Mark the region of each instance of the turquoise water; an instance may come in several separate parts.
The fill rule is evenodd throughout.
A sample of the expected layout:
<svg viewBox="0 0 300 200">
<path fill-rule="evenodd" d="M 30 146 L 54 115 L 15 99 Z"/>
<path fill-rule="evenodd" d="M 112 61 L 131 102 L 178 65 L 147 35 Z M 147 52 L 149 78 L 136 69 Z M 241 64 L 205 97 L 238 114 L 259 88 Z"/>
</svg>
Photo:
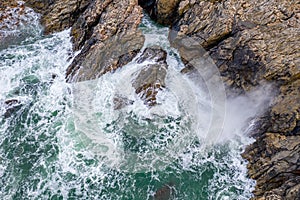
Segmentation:
<svg viewBox="0 0 300 200">
<path fill-rule="evenodd" d="M 134 95 L 129 98 L 135 98 L 136 103 L 122 111 L 112 111 L 111 99 L 118 89 L 113 87 L 112 83 L 123 85 L 119 77 L 129 77 L 138 67 L 134 62 L 113 74 L 106 75 L 95 82 L 87 82 L 76 84 L 65 84 L 65 70 L 76 54 L 72 49 L 68 30 L 48 36 L 41 36 L 39 26 L 35 26 L 35 34 L 31 34 L 24 40 L 0 51 L 0 95 L 1 105 L 0 128 L 0 199 L 90 199 L 137 200 L 152 199 L 156 191 L 163 190 L 171 193 L 170 199 L 188 200 L 223 199 L 249 199 L 255 183 L 246 177 L 246 164 L 239 154 L 251 140 L 240 134 L 220 143 L 205 145 L 205 138 L 200 139 L 193 134 L 193 115 L 189 115 L 184 111 L 185 105 L 178 102 L 178 106 L 173 106 L 177 100 L 171 94 L 161 98 L 165 105 L 163 114 L 155 110 L 147 111 Z M 166 28 L 156 26 L 146 18 L 141 28 L 145 33 L 156 37 L 148 37 L 146 44 L 158 43 L 168 50 L 168 64 L 179 62 L 170 69 L 174 76 L 167 78 L 171 84 L 178 75 L 176 71 L 180 64 L 176 51 L 171 49 L 166 42 Z M 3 101 L 14 99 L 19 100 L 10 116 L 4 116 L 6 106 Z M 176 86 L 170 86 L 176 95 Z M 204 111 L 198 116 L 210 115 Z M 170 109 L 167 105 L 172 105 Z"/>
</svg>

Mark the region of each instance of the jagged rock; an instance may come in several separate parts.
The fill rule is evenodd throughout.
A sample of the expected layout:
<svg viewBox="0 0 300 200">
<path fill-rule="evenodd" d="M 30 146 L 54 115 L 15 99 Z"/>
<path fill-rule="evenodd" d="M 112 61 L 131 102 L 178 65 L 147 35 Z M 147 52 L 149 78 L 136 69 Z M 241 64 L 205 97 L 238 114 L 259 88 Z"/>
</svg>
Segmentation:
<svg viewBox="0 0 300 200">
<path fill-rule="evenodd" d="M 32 8 L 37 12 L 41 14 L 41 22 L 44 27 L 44 33 L 49 34 L 57 31 L 61 31 L 70 27 L 75 23 L 82 12 L 86 9 L 90 2 L 89 0 L 24 0 L 26 3 L 26 5 Z"/>
<path fill-rule="evenodd" d="M 133 101 L 128 99 L 128 98 L 120 96 L 117 96 L 113 98 L 114 110 L 119 110 L 129 105 L 131 105 L 135 102 Z"/>
<path fill-rule="evenodd" d="M 193 68 L 189 68 L 189 62 L 195 57 L 209 55 L 215 62 L 227 87 L 227 91 L 234 89 L 239 92 L 249 91 L 256 86 L 266 82 L 272 83 L 279 90 L 272 107 L 260 120 L 253 133 L 257 141 L 248 147 L 243 155 L 249 162 L 249 176 L 257 181 L 254 199 L 286 199 L 287 194 L 291 195 L 291 199 L 297 199 L 299 192 L 298 184 L 288 185 L 299 176 L 300 161 L 299 156 L 300 138 L 299 123 L 300 87 L 299 83 L 300 73 L 300 5 L 298 1 L 262 0 L 240 1 L 232 0 L 210 1 L 201 1 L 185 0 L 180 2 L 177 11 L 180 18 L 174 22 L 172 27 L 175 31 L 170 32 L 169 37 L 172 45 L 178 49 L 183 61 L 187 67 L 183 72 L 188 72 Z M 203 47 L 207 53 L 200 50 L 196 45 Z M 190 44 L 186 38 L 196 42 Z M 185 51 L 190 48 L 197 50 Z"/>
<path fill-rule="evenodd" d="M 149 14 L 151 18 L 155 20 L 159 23 L 165 25 L 169 25 L 176 19 L 178 15 L 176 10 L 181 0 L 139 0 L 139 5 L 141 5 Z"/>
<path fill-rule="evenodd" d="M 153 106 L 157 104 L 157 99 L 156 97 L 159 91 L 165 87 L 165 81 L 168 65 L 167 67 L 166 59 L 167 53 L 158 46 L 151 46 L 153 47 L 146 48 L 140 57 L 139 57 L 137 61 L 140 65 L 145 62 L 153 62 L 153 64 L 146 64 L 141 70 L 133 82 L 133 86 L 135 89 L 137 94 L 139 94 L 142 100 L 144 100 L 145 104 L 149 106 Z"/>
<path fill-rule="evenodd" d="M 175 35 L 169 36 L 173 41 L 183 36 L 188 36 L 199 42 L 202 47 L 209 51 L 210 55 L 215 61 L 226 83 L 230 87 L 234 87 L 246 90 L 250 89 L 264 79 L 287 82 L 294 79 L 299 76 L 299 52 L 296 47 L 300 45 L 299 36 L 299 17 L 296 13 L 299 6 L 295 1 L 267 1 L 261 2 L 253 0 L 253 2 L 226 0 L 228 1 L 215 2 L 205 1 L 189 3 L 187 10 L 179 21 L 173 24 L 173 28 L 179 32 Z"/>
<path fill-rule="evenodd" d="M 300 79 L 286 85 L 281 86 L 280 91 L 280 95 L 275 99 L 274 104 L 272 107 L 270 116 L 271 118 L 271 126 L 268 131 L 285 134 L 296 134 L 294 130 L 297 128 L 297 122 L 299 127 L 300 115 Z"/>
<path fill-rule="evenodd" d="M 287 183 L 295 178 L 299 175 L 300 165 L 299 166 L 300 156 L 300 147 L 299 143 L 300 137 L 299 135 L 295 136 L 284 136 L 280 134 L 276 133 L 265 133 L 257 141 L 248 147 L 243 155 L 249 162 L 248 166 L 249 172 L 250 177 L 257 180 L 256 191 L 255 189 L 254 194 L 258 197 L 267 196 L 275 191 L 277 196 L 278 195 L 281 197 L 285 197 L 285 193 L 287 193 L 289 188 L 284 187 Z"/>
<path fill-rule="evenodd" d="M 24 3 L 20 1 L 6 1 L 0 0 L 0 49 L 5 48 L 7 48 L 9 45 L 16 44 L 22 40 L 26 38 L 27 34 L 25 33 L 21 33 L 20 29 L 25 27 L 22 25 L 26 25 L 32 21 L 33 14 L 33 10 L 28 8 L 29 7 L 25 7 Z"/>
<path fill-rule="evenodd" d="M 137 1 L 133 0 L 125 0 L 119 1 L 115 0 L 105 1 L 98 0 L 89 5 L 89 6 L 74 25 L 71 32 L 75 50 L 82 48 L 81 52 L 74 60 L 72 64 L 68 67 L 66 75 L 68 82 L 81 81 L 95 79 L 108 72 L 116 70 L 116 69 L 125 65 L 133 59 L 143 46 L 144 40 L 143 34 L 137 29 L 142 17 L 142 9 L 137 5 Z"/>
<path fill-rule="evenodd" d="M 41 14 L 41 21 L 45 29 L 45 34 L 63 30 L 67 28 L 72 27 L 71 33 L 74 51 L 82 49 L 80 53 L 74 60 L 67 70 L 66 77 L 68 82 L 74 82 L 94 79 L 110 71 L 113 71 L 118 68 L 125 65 L 133 59 L 142 47 L 144 42 L 144 37 L 141 32 L 137 29 L 143 15 L 141 7 L 138 4 L 137 0 L 96 0 L 92 1 L 88 0 L 40 0 L 38 1 L 26 0 L 26 4 L 34 9 Z"/>
</svg>

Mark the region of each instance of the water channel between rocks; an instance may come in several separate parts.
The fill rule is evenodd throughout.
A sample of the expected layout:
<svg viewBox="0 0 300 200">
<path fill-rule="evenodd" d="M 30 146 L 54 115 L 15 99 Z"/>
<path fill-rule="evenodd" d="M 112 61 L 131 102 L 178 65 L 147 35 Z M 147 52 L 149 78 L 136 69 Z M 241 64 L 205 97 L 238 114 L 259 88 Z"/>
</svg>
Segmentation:
<svg viewBox="0 0 300 200">
<path fill-rule="evenodd" d="M 149 109 L 135 93 L 131 83 L 140 67 L 135 60 L 113 73 L 108 73 L 95 80 L 71 84 L 65 82 L 65 71 L 77 52 L 72 52 L 72 45 L 70 41 L 69 30 L 47 36 L 41 36 L 41 27 L 34 21 L 26 31 L 27 38 L 15 44 L 3 47 L 0 51 L 0 98 L 1 102 L 0 131 L 0 199 L 130 199 L 139 200 L 156 198 L 185 200 L 212 199 L 250 199 L 255 182 L 247 177 L 246 163 L 240 155 L 245 147 L 252 140 L 243 134 L 245 124 L 230 129 L 231 137 L 222 134 L 217 137 L 218 142 L 212 143 L 208 134 L 212 110 L 211 99 L 207 94 L 207 88 L 196 87 L 188 78 L 180 73 L 183 66 L 176 50 L 170 47 L 167 36 L 168 29 L 155 24 L 146 16 L 140 26 L 146 37 L 144 48 L 153 45 L 160 45 L 167 53 L 168 72 L 166 79 L 166 87 L 158 97 L 159 105 Z M 114 110 L 113 100 L 116 95 L 125 96 L 133 103 L 120 110 Z M 7 109 L 8 105 L 7 100 L 12 100 L 13 105 Z M 9 108 L 12 113 L 7 113 Z"/>
</svg>

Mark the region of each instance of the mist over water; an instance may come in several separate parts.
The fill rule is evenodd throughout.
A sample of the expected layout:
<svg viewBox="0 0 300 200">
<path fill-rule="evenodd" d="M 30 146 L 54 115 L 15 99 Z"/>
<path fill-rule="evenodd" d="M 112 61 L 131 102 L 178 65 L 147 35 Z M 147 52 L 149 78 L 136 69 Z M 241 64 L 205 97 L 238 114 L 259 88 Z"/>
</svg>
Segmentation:
<svg viewBox="0 0 300 200">
<path fill-rule="evenodd" d="M 167 185 L 172 193 L 172 199 L 249 199 L 254 186 L 254 181 L 247 178 L 246 162 L 240 156 L 246 145 L 253 141 L 243 132 L 251 119 L 266 106 L 267 99 L 258 99 L 256 93 L 227 100 L 223 131 L 211 142 L 209 133 L 210 121 L 212 114 L 211 98 L 207 96 L 205 88 L 196 87 L 193 81 L 179 73 L 183 66 L 176 51 L 168 45 L 167 35 L 168 29 L 156 25 L 146 17 L 141 27 L 146 36 L 145 48 L 153 44 L 160 44 L 168 53 L 167 61 L 169 65 L 165 91 L 157 99 L 162 104 L 152 109 L 147 108 L 135 93 L 133 88 L 128 86 L 140 68 L 134 61 L 112 74 L 107 74 L 96 80 L 70 84 L 65 83 L 65 71 L 77 52 L 73 52 L 68 30 L 48 36 L 37 34 L 30 35 L 18 45 L 12 45 L 0 51 L 0 98 L 1 106 L 0 129 L 0 199 L 133 199 L 137 200 L 152 199 L 155 192 Z M 116 95 L 125 96 L 135 103 L 117 111 L 113 109 L 113 99 Z M 19 101 L 10 116 L 4 116 L 8 107 L 4 102 L 13 99 Z M 35 32 L 40 34 L 40 27 L 36 26 Z"/>
</svg>

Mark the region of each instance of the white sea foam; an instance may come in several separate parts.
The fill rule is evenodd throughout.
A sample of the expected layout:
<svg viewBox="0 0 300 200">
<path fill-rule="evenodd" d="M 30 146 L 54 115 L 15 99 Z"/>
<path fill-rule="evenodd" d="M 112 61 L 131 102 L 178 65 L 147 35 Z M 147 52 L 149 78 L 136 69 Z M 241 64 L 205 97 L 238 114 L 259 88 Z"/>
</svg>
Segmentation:
<svg viewBox="0 0 300 200">
<path fill-rule="evenodd" d="M 175 50 L 169 47 L 166 28 L 158 28 L 150 23 L 151 29 L 146 36 L 145 47 L 161 41 L 168 54 L 167 61 L 169 65 L 165 91 L 157 98 L 162 105 L 152 109 L 147 108 L 131 86 L 131 82 L 141 66 L 133 62 L 111 74 L 107 74 L 96 80 L 72 84 L 65 83 L 65 71 L 75 54 L 72 49 L 68 30 L 31 43 L 11 47 L 0 52 L 0 87 L 0 101 L 16 98 L 24 103 L 23 111 L 24 127 L 16 132 L 13 127 L 19 123 L 10 118 L 1 123 L 0 132 L 0 174 L 4 177 L 0 180 L 3 185 L 0 189 L 0 198 L 11 199 L 23 193 L 28 198 L 44 199 L 59 197 L 81 199 L 151 199 L 159 185 L 167 184 L 171 176 L 178 180 L 174 183 L 176 199 L 197 199 L 200 191 L 207 192 L 210 199 L 248 199 L 255 183 L 246 177 L 246 165 L 240 155 L 244 147 L 252 141 L 241 133 L 242 125 L 231 124 L 230 127 L 236 126 L 238 134 L 221 136 L 222 140 L 228 139 L 225 144 L 203 145 L 206 141 L 206 135 L 197 140 L 199 132 L 208 131 L 211 118 L 211 108 L 210 97 L 190 79 L 181 75 L 179 71 L 182 67 Z M 145 139 L 147 145 L 140 145 L 144 151 L 124 150 L 124 132 L 131 138 Z M 135 103 L 117 111 L 113 110 L 112 100 L 116 95 L 126 96 Z M 25 156 L 33 162 L 30 172 L 23 179 L 17 175 L 20 171 Z M 10 142 L 13 156 L 9 157 L 5 144 L 6 140 Z M 246 118 L 255 115 L 250 108 L 249 113 L 240 123 L 247 122 Z M 193 180 L 199 187 L 188 186 Z M 147 184 L 143 187 L 139 179 L 145 180 Z M 29 86 L 36 88 L 21 92 Z M 27 142 L 34 150 L 26 149 Z M 52 81 L 52 74 L 57 77 Z M 156 39 L 157 33 L 162 35 Z M 19 121 L 23 118 L 15 116 Z M 228 133 L 232 128 L 225 129 Z M 208 179 L 207 183 L 201 179 Z M 31 158 L 37 156 L 36 160 Z M 37 94 L 32 93 L 36 90 Z"/>
</svg>

